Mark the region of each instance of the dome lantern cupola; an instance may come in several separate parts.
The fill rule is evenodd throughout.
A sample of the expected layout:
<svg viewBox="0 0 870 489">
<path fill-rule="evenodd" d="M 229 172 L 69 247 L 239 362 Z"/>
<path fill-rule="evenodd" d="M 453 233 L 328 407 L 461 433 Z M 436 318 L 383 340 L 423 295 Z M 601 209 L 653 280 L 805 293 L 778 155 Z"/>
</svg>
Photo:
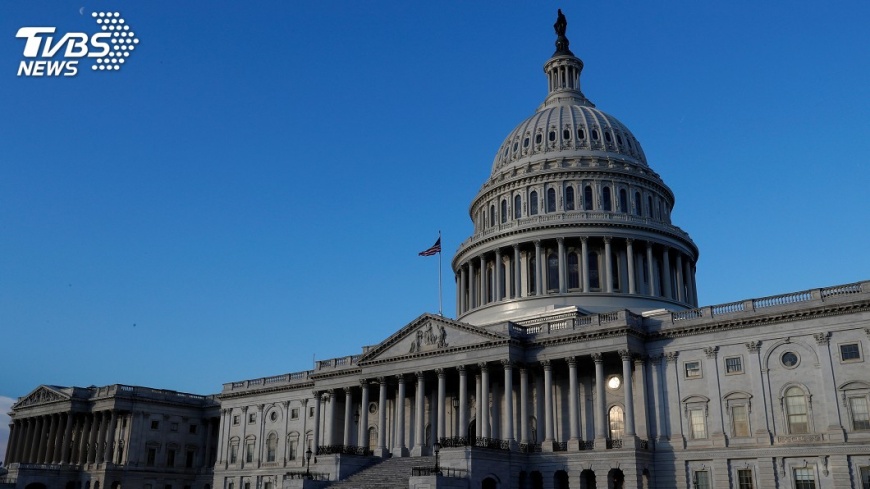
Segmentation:
<svg viewBox="0 0 870 489">
<path fill-rule="evenodd" d="M 584 66 L 582 61 L 569 50 L 569 41 L 566 36 L 567 21 L 559 8 L 558 18 L 554 26 L 557 35 L 556 46 L 556 51 L 543 67 L 548 79 L 548 96 L 541 108 L 557 103 L 582 105 L 594 107 L 592 103 L 584 97 L 580 89 L 580 75 Z"/>
</svg>

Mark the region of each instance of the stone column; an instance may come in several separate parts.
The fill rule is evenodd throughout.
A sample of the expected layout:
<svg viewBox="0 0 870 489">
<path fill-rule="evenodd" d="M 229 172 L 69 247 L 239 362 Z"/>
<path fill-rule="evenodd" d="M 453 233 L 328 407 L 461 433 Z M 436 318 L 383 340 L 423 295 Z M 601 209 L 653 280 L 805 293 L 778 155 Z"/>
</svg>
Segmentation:
<svg viewBox="0 0 870 489">
<path fill-rule="evenodd" d="M 438 381 L 437 419 L 437 440 L 440 444 L 440 439 L 445 437 L 445 431 L 446 423 L 445 425 L 446 387 L 446 375 L 443 368 L 436 369 Z"/>
<path fill-rule="evenodd" d="M 604 241 L 605 247 L 604 251 L 605 259 L 605 272 L 604 276 L 606 283 L 606 292 L 611 293 L 614 291 L 613 286 L 613 274 L 612 251 L 611 242 L 612 238 L 608 237 L 604 237 Z"/>
<path fill-rule="evenodd" d="M 544 373 L 544 391 L 542 395 L 544 402 L 545 434 L 545 438 L 542 445 L 542 450 L 550 452 L 553 451 L 554 443 L 554 429 L 553 416 L 552 393 L 552 366 L 549 360 L 545 360 L 541 362 Z"/>
<path fill-rule="evenodd" d="M 480 418 L 481 430 L 481 436 L 485 438 L 490 438 L 489 411 L 489 393 L 490 395 L 489 378 L 487 364 L 484 362 L 479 364 L 481 371 L 481 385 L 480 408 L 481 420 Z"/>
<path fill-rule="evenodd" d="M 13 454 L 15 450 L 16 437 L 18 436 L 18 429 L 15 422 L 9 424 L 9 439 L 7 446 L 7 451 L 3 463 L 4 466 L 8 466 L 13 458 Z"/>
<path fill-rule="evenodd" d="M 575 450 L 579 448 L 578 419 L 578 415 L 577 402 L 578 398 L 577 389 L 577 366 L 576 357 L 571 356 L 567 358 L 569 369 L 569 437 L 568 443 L 571 450 Z"/>
<path fill-rule="evenodd" d="M 647 291 L 648 295 L 654 296 L 658 295 L 656 288 L 655 271 L 655 267 L 653 255 L 653 245 L 651 241 L 646 241 L 646 246 L 648 283 L 648 289 Z"/>
<path fill-rule="evenodd" d="M 103 457 L 106 449 L 105 440 L 108 423 L 107 411 L 100 411 L 100 421 L 96 441 L 96 452 L 94 460 L 94 463 L 99 464 L 103 462 Z"/>
<path fill-rule="evenodd" d="M 412 456 L 422 456 L 425 452 L 425 424 L 424 420 L 425 402 L 425 379 L 424 372 L 419 371 L 415 373 L 417 381 L 415 397 L 416 397 L 415 414 L 415 445 L 413 449 Z"/>
<path fill-rule="evenodd" d="M 666 403 L 669 413 L 669 424 L 670 440 L 673 447 L 685 448 L 685 440 L 682 433 L 681 415 L 679 389 L 678 387 L 679 371 L 677 363 L 679 352 L 668 352 L 665 355 L 667 366 L 665 385 L 666 389 Z"/>
<path fill-rule="evenodd" d="M 501 271 L 502 267 L 502 262 L 501 249 L 495 249 L 494 276 L 494 282 L 493 286 L 495 290 L 493 291 L 493 295 L 494 301 L 498 302 L 503 299 L 502 292 L 502 275 Z"/>
<path fill-rule="evenodd" d="M 630 350 L 620 350 L 619 353 L 622 360 L 625 410 L 625 437 L 630 439 L 634 438 L 636 434 L 635 429 L 633 388 L 632 369 L 632 356 Z"/>
<path fill-rule="evenodd" d="M 63 440 L 61 446 L 61 453 L 58 462 L 66 464 L 70 463 L 71 458 L 70 449 L 70 445 L 72 433 L 72 429 L 74 420 L 71 412 L 66 414 L 65 433 L 64 431 Z"/>
<path fill-rule="evenodd" d="M 46 455 L 48 448 L 50 434 L 54 424 L 51 416 L 49 415 L 43 417 L 43 425 L 41 430 L 36 462 L 41 464 L 46 463 Z"/>
<path fill-rule="evenodd" d="M 459 313 L 462 314 L 468 311 L 468 306 L 467 299 L 468 295 L 467 270 L 466 271 L 467 266 L 463 264 L 460 269 L 460 279 L 459 308 Z"/>
<path fill-rule="evenodd" d="M 671 273 L 669 255 L 668 248 L 664 246 L 662 253 L 662 269 L 661 269 L 663 288 L 663 296 L 670 299 L 674 298 L 671 285 Z"/>
<path fill-rule="evenodd" d="M 476 296 L 477 287 L 475 277 L 473 262 L 470 259 L 467 263 L 468 269 L 468 300 L 469 310 L 475 308 L 479 305 Z"/>
<path fill-rule="evenodd" d="M 546 284 L 543 283 L 542 264 L 542 255 L 541 240 L 534 240 L 535 250 L 535 281 L 536 279 L 535 295 L 544 295 L 546 290 Z"/>
<path fill-rule="evenodd" d="M 360 379 L 361 396 L 360 413 L 358 439 L 359 446 L 366 448 L 372 448 L 368 446 L 369 439 L 368 434 L 369 397 L 368 384 L 367 379 Z"/>
<path fill-rule="evenodd" d="M 676 277 L 676 283 L 677 291 L 676 298 L 681 302 L 686 302 L 685 291 L 683 277 L 683 272 L 682 253 L 677 252 L 675 267 Z"/>
<path fill-rule="evenodd" d="M 827 421 L 827 425 L 826 429 L 830 438 L 839 442 L 845 442 L 845 434 L 842 426 L 840 422 L 837 399 L 837 392 L 835 388 L 837 381 L 832 366 L 831 353 L 829 347 L 830 334 L 826 332 L 813 334 L 818 346 L 823 383 L 830 383 L 828 388 L 824 389 L 824 398 L 825 416 Z"/>
<path fill-rule="evenodd" d="M 521 263 L 519 245 L 514 243 L 513 248 L 513 258 L 514 276 L 513 274 L 514 292 L 513 297 L 518 298 L 522 296 L 521 269 L 522 268 Z"/>
<path fill-rule="evenodd" d="M 459 375 L 459 427 L 459 437 L 468 439 L 468 411 L 467 378 L 467 373 L 464 365 L 459 365 L 457 368 Z"/>
<path fill-rule="evenodd" d="M 602 440 L 608 438 L 605 409 L 605 385 L 603 369 L 603 355 L 600 353 L 593 353 L 592 357 L 594 361 L 595 369 L 595 439 Z"/>
<path fill-rule="evenodd" d="M 347 386 L 343 388 L 345 396 L 344 428 L 343 433 L 343 445 L 347 447 L 351 445 L 352 415 L 352 394 L 351 387 Z"/>
<path fill-rule="evenodd" d="M 480 254 L 479 259 L 480 268 L 479 281 L 480 298 L 479 296 L 478 306 L 481 306 L 487 303 L 486 290 L 486 264 L 484 256 Z"/>
<path fill-rule="evenodd" d="M 393 456 L 402 457 L 408 456 L 408 450 L 405 443 L 405 410 L 404 406 L 405 394 L 405 382 L 404 375 L 396 375 L 398 385 L 396 399 L 396 446 L 393 447 Z"/>
<path fill-rule="evenodd" d="M 229 417 L 228 409 L 222 408 L 221 407 L 220 412 L 221 416 L 220 421 L 218 437 L 217 452 L 218 452 L 217 459 L 217 465 L 221 465 L 224 460 L 224 452 L 223 448 L 225 443 L 226 435 L 225 429 L 226 421 Z M 131 424 L 134 417 L 136 416 L 132 416 L 131 419 Z"/>
<path fill-rule="evenodd" d="M 86 413 L 82 415 L 84 418 L 84 424 L 81 433 L 77 459 L 77 464 L 87 464 L 88 453 L 90 445 L 89 446 L 90 429 L 92 422 L 92 413 Z"/>
<path fill-rule="evenodd" d="M 634 377 L 638 382 L 639 406 L 644 406 L 640 413 L 640 420 L 636 420 L 636 429 L 637 435 L 648 441 L 650 437 L 648 407 L 650 404 L 648 401 L 648 395 L 646 387 L 647 372 L 646 367 L 646 356 L 637 356 L 634 360 L 635 371 L 639 374 Z M 637 428 L 638 423 L 643 427 Z"/>
<path fill-rule="evenodd" d="M 311 448 L 315 455 L 319 454 L 320 440 L 320 425 L 321 401 L 322 391 L 313 390 L 312 392 L 314 400 L 314 416 L 312 432 L 312 443 L 315 447 Z M 244 443 L 244 435 L 242 441 Z"/>
<path fill-rule="evenodd" d="M 59 429 L 60 417 L 59 413 L 49 415 L 49 425 L 48 436 L 46 440 L 46 447 L 45 452 L 42 458 L 43 463 L 50 464 L 54 462 L 54 457 L 55 449 L 57 445 L 56 440 Z"/>
<path fill-rule="evenodd" d="M 636 288 L 635 265 L 635 256 L 633 246 L 633 239 L 626 239 L 627 258 L 628 290 L 629 294 L 637 294 Z"/>
<path fill-rule="evenodd" d="M 385 377 L 378 377 L 379 389 L 378 416 L 378 444 L 375 452 L 375 456 L 382 457 L 386 457 L 388 454 L 385 443 L 386 437 L 386 411 L 387 389 L 386 381 Z"/>
<path fill-rule="evenodd" d="M 512 449 L 516 444 L 514 433 L 513 398 L 512 363 L 510 360 L 503 360 L 504 374 L 504 400 L 505 404 L 504 437 L 503 439 L 507 441 Z"/>
<path fill-rule="evenodd" d="M 750 421 L 755 433 L 755 437 L 757 442 L 764 445 L 769 445 L 773 442 L 767 415 L 767 404 L 763 398 L 766 394 L 765 389 L 760 358 L 759 359 L 761 345 L 760 341 L 745 342 L 748 353 L 747 372 L 749 379 L 752 392 L 756 397 L 760 391 L 762 395 L 758 401 L 753 402 L 750 411 Z"/>
<path fill-rule="evenodd" d="M 717 359 L 719 346 L 710 346 L 703 349 L 707 359 L 704 366 L 704 376 L 711 399 L 722 399 L 720 388 L 719 371 Z M 725 446 L 725 437 L 724 418 L 722 414 L 722 402 L 710 402 L 708 420 L 713 420 L 710 424 L 710 438 L 715 446 Z"/>
<path fill-rule="evenodd" d="M 589 261 L 588 260 L 588 238 L 584 237 L 581 237 L 581 258 L 582 282 L 583 292 L 587 293 L 590 292 Z"/>
<path fill-rule="evenodd" d="M 520 366 L 520 397 L 519 401 L 520 409 L 520 444 L 529 444 L 528 419 L 528 372 L 526 366 Z"/>
<path fill-rule="evenodd" d="M 106 463 L 111 463 L 113 459 L 114 447 L 114 439 L 117 420 L 117 413 L 115 410 L 111 410 L 109 423 L 106 430 L 105 451 L 103 461 Z"/>
<path fill-rule="evenodd" d="M 559 274 L 559 291 L 563 294 L 567 292 L 567 262 L 566 251 L 563 237 L 557 237 L 559 268 L 558 266 Z"/>
</svg>

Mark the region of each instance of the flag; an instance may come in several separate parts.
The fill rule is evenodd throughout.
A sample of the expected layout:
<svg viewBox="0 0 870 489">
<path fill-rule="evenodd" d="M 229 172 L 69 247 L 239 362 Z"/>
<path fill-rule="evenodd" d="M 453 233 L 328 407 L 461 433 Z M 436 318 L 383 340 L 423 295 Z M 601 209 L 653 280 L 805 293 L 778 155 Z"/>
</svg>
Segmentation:
<svg viewBox="0 0 870 489">
<path fill-rule="evenodd" d="M 419 256 L 431 256 L 441 252 L 441 238 L 439 237 L 435 244 L 429 248 L 419 253 Z"/>
</svg>

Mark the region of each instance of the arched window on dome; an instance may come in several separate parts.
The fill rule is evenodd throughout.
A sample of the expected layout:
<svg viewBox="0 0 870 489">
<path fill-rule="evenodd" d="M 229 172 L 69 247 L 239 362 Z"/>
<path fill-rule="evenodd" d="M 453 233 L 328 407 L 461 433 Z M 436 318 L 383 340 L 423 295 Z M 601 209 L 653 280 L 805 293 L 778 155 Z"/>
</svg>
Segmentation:
<svg viewBox="0 0 870 489">
<path fill-rule="evenodd" d="M 577 136 L 579 140 L 581 140 L 585 139 L 585 133 L 584 129 L 580 128 L 578 128 L 577 133 L 578 136 Z"/>
<path fill-rule="evenodd" d="M 514 200 L 514 206 L 513 210 L 514 214 L 514 218 L 517 219 L 521 218 L 522 214 L 521 209 L 521 196 L 519 195 L 515 195 Z"/>
<path fill-rule="evenodd" d="M 565 188 L 565 210 L 574 210 L 575 206 L 574 201 L 574 187 L 570 185 Z"/>
<path fill-rule="evenodd" d="M 612 137 L 610 132 L 609 131 L 605 131 L 604 133 L 606 142 L 608 143 L 612 143 Z"/>
<path fill-rule="evenodd" d="M 501 205 L 500 221 L 502 224 L 506 223 L 508 217 L 507 204 L 507 200 L 502 198 Z"/>
<path fill-rule="evenodd" d="M 599 134 L 596 128 L 591 131 L 591 136 L 593 140 L 597 141 L 599 138 Z"/>
<path fill-rule="evenodd" d="M 563 131 L 563 139 L 567 141 L 569 141 L 571 138 L 571 133 L 570 129 L 566 128 Z"/>
<path fill-rule="evenodd" d="M 579 259 L 577 253 L 572 252 L 569 253 L 567 258 L 568 286 L 569 289 L 580 289 L 580 276 Z"/>
<path fill-rule="evenodd" d="M 591 290 L 600 290 L 599 263 L 599 258 L 597 252 L 590 252 L 588 255 L 589 285 Z"/>
<path fill-rule="evenodd" d="M 652 196 L 648 196 L 647 203 L 647 209 L 648 217 L 653 218 L 653 201 Z"/>
<path fill-rule="evenodd" d="M 534 190 L 530 192 L 529 199 L 529 215 L 538 215 L 538 192 Z"/>
<path fill-rule="evenodd" d="M 548 141 L 553 142 L 555 141 L 556 137 L 556 132 L 555 130 L 551 130 L 548 134 Z"/>
<path fill-rule="evenodd" d="M 558 257 L 554 252 L 547 255 L 547 289 L 551 291 L 558 291 L 559 287 L 559 261 Z"/>
<path fill-rule="evenodd" d="M 556 212 L 556 193 L 554 188 L 549 188 L 547 191 L 547 195 L 546 212 L 551 213 Z"/>
<path fill-rule="evenodd" d="M 593 193 L 592 188 L 589 184 L 584 187 L 584 210 L 593 210 Z"/>
<path fill-rule="evenodd" d="M 604 211 L 612 211 L 612 203 L 611 192 L 610 187 L 604 186 L 602 189 L 602 206 Z"/>
<path fill-rule="evenodd" d="M 619 211 L 623 213 L 628 213 L 628 202 L 627 193 L 625 189 L 619 189 L 619 207 L 620 205 Z"/>
<path fill-rule="evenodd" d="M 637 217 L 642 215 L 642 211 L 641 207 L 642 207 L 641 193 L 636 191 L 634 197 L 634 204 L 633 202 L 634 209 L 634 213 Z"/>
<path fill-rule="evenodd" d="M 527 274 L 528 280 L 528 291 L 530 295 L 536 295 L 536 260 L 534 256 L 530 256 L 528 260 Z"/>
<path fill-rule="evenodd" d="M 489 221 L 489 225 L 492 226 L 496 225 L 495 207 L 494 205 L 490 205 Z"/>
</svg>

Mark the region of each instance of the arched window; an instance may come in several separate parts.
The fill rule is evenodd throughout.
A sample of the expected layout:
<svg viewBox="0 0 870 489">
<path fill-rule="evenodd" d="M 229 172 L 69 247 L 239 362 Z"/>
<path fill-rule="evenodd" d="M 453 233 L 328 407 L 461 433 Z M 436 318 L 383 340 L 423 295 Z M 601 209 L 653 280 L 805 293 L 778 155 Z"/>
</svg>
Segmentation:
<svg viewBox="0 0 870 489">
<path fill-rule="evenodd" d="M 809 433 L 809 427 L 806 395 L 801 388 L 795 386 L 789 388 L 785 394 L 785 402 L 788 430 L 790 434 L 804 434 Z"/>
<path fill-rule="evenodd" d="M 495 210 L 495 206 L 491 204 L 490 208 L 489 221 L 489 225 L 493 227 L 496 223 Z"/>
<path fill-rule="evenodd" d="M 595 252 L 590 252 L 588 255 L 588 265 L 589 275 L 590 289 L 600 289 L 598 254 Z"/>
<path fill-rule="evenodd" d="M 602 205 L 604 211 L 612 211 L 612 207 L 611 190 L 607 185 L 602 188 Z"/>
<path fill-rule="evenodd" d="M 623 409 L 619 406 L 612 406 L 609 411 L 609 427 L 610 439 L 615 440 L 623 438 L 624 432 L 624 422 Z"/>
<path fill-rule="evenodd" d="M 627 193 L 625 189 L 619 189 L 619 204 L 620 208 L 619 211 L 623 213 L 628 213 L 628 204 Z"/>
<path fill-rule="evenodd" d="M 529 209 L 530 207 L 529 214 L 532 215 L 538 215 L 538 195 L 536 191 L 531 191 L 529 197 Z"/>
<path fill-rule="evenodd" d="M 550 253 L 547 257 L 547 288 L 550 290 L 555 290 L 559 289 L 559 261 L 557 255 L 554 253 Z"/>
<path fill-rule="evenodd" d="M 642 216 L 642 208 L 641 210 L 642 204 L 641 196 L 640 192 L 635 192 L 634 201 L 633 206 L 634 204 L 634 214 L 638 216 Z"/>
<path fill-rule="evenodd" d="M 506 224 L 508 214 L 507 209 L 507 201 L 506 199 L 502 199 L 501 203 L 501 207 L 500 222 L 504 224 L 505 222 Z"/>
<path fill-rule="evenodd" d="M 517 194 L 514 198 L 514 207 L 513 211 L 514 213 L 514 218 L 517 219 L 521 218 L 522 214 L 521 209 L 521 196 Z"/>
<path fill-rule="evenodd" d="M 556 193 L 554 188 L 549 188 L 547 191 L 547 197 L 546 212 L 551 213 L 556 212 Z"/>
<path fill-rule="evenodd" d="M 592 188 L 589 184 L 584 187 L 584 210 L 593 210 L 593 195 Z"/>
<path fill-rule="evenodd" d="M 568 186 L 565 190 L 565 210 L 574 210 L 575 206 L 574 199 L 574 191 L 573 186 Z"/>
<path fill-rule="evenodd" d="M 267 437 L 266 456 L 266 462 L 276 462 L 277 443 L 278 439 L 277 434 L 272 433 Z"/>
<path fill-rule="evenodd" d="M 528 261 L 528 274 L 527 272 L 528 280 L 528 289 L 530 294 L 536 294 L 536 260 L 534 256 L 531 256 Z"/>
<path fill-rule="evenodd" d="M 648 217 L 652 218 L 653 217 L 653 203 L 652 196 L 648 196 L 648 208 L 647 213 L 648 211 Z"/>
<path fill-rule="evenodd" d="M 370 427 L 368 433 L 368 447 L 370 448 L 377 447 L 378 441 L 378 435 L 376 427 Z"/>
<path fill-rule="evenodd" d="M 573 252 L 568 254 L 567 262 L 568 276 L 568 289 L 578 289 L 580 286 L 580 276 L 579 261 L 578 254 Z"/>
</svg>

